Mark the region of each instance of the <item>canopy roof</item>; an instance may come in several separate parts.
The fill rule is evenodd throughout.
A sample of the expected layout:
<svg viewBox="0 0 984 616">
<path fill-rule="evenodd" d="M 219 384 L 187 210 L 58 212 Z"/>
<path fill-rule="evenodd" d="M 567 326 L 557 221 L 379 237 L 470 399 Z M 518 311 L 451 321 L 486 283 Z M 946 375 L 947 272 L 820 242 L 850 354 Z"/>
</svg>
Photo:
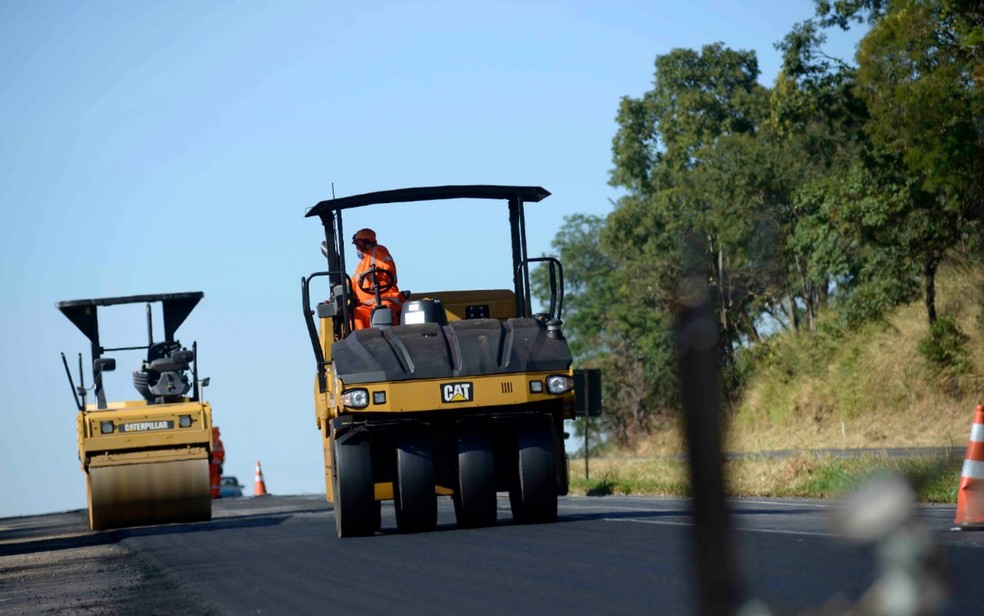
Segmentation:
<svg viewBox="0 0 984 616">
<path fill-rule="evenodd" d="M 56 303 L 56 307 L 60 308 L 90 306 L 107 306 L 123 304 L 155 302 L 169 300 L 181 300 L 202 299 L 205 295 L 200 291 L 194 292 L 169 293 L 165 294 L 149 294 L 104 298 L 74 300 L 62 301 Z"/>
<path fill-rule="evenodd" d="M 98 356 L 97 348 L 99 345 L 98 320 L 96 307 L 140 303 L 162 302 L 166 341 L 173 341 L 174 334 L 204 295 L 202 291 L 190 292 L 159 294 L 150 294 L 116 297 L 62 301 L 56 303 L 56 307 L 89 338 L 94 346 L 94 357 Z"/>
<path fill-rule="evenodd" d="M 375 204 L 440 200 L 464 198 L 473 199 L 508 199 L 520 198 L 524 203 L 538 202 L 551 194 L 542 187 L 528 186 L 473 185 L 447 185 L 443 186 L 409 188 L 375 192 L 321 201 L 306 213 L 305 217 L 322 216 L 333 211 Z"/>
</svg>

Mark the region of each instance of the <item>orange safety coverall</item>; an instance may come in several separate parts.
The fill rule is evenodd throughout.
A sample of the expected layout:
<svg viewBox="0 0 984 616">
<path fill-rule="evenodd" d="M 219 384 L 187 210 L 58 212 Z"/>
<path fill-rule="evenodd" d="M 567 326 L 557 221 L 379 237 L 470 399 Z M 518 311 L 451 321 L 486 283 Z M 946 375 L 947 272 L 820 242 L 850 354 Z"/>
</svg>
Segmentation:
<svg viewBox="0 0 984 616">
<path fill-rule="evenodd" d="M 210 490 L 212 498 L 220 498 L 220 484 L 224 461 L 224 447 L 219 436 L 219 427 L 212 427 L 213 437 L 213 447 L 209 464 L 210 482 Z"/>
<path fill-rule="evenodd" d="M 394 284 L 391 288 L 381 293 L 381 301 L 392 310 L 393 324 L 399 324 L 399 318 L 403 302 L 403 297 L 397 286 L 397 275 L 395 262 L 389 252 L 384 246 L 377 244 L 371 247 L 363 255 L 355 271 L 355 275 L 352 279 L 356 301 L 356 306 L 354 311 L 355 329 L 361 329 L 370 327 L 371 321 L 371 312 L 375 305 L 375 295 L 373 285 L 373 274 L 368 275 L 360 282 L 360 276 L 373 267 L 387 271 L 391 275 L 378 274 L 379 285 Z"/>
</svg>

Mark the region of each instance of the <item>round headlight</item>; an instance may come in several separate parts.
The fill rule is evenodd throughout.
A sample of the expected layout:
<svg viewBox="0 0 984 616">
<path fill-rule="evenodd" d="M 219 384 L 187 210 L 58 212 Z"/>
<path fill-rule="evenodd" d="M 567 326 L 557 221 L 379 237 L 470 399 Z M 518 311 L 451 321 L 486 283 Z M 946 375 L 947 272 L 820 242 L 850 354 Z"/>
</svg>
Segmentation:
<svg viewBox="0 0 984 616">
<path fill-rule="evenodd" d="M 343 405 L 353 408 L 365 408 L 369 402 L 368 390 L 359 388 L 361 389 L 353 389 L 342 394 L 341 398 Z"/>
<path fill-rule="evenodd" d="M 180 415 L 179 418 L 179 427 L 184 428 L 190 427 L 192 423 L 192 419 L 190 415 Z"/>
<path fill-rule="evenodd" d="M 114 430 L 114 425 L 112 421 L 102 421 L 100 424 L 100 430 L 102 434 L 111 434 Z"/>
<path fill-rule="evenodd" d="M 552 375 L 546 378 L 547 389 L 549 393 L 556 395 L 564 394 L 573 388 L 573 379 L 564 375 Z"/>
</svg>

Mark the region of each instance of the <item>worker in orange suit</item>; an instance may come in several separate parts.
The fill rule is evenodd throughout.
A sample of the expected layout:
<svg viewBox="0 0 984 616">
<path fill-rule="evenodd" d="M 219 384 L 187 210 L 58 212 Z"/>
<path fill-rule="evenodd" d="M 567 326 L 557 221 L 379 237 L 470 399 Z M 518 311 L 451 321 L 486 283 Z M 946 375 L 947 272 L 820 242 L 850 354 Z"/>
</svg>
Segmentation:
<svg viewBox="0 0 984 616">
<path fill-rule="evenodd" d="M 372 229 L 364 228 L 355 233 L 352 240 L 360 259 L 352 283 L 355 299 L 354 317 L 356 329 L 368 328 L 371 324 L 371 313 L 377 302 L 376 293 L 378 288 L 381 303 L 392 310 L 393 324 L 398 324 L 403 302 L 403 297 L 397 285 L 397 272 L 395 262 L 386 247 L 377 243 L 375 233 Z"/>
<path fill-rule="evenodd" d="M 220 438 L 220 431 L 218 427 L 212 427 L 213 445 L 212 451 L 209 462 L 210 484 L 211 494 L 212 498 L 220 498 L 220 486 L 224 460 L 224 447 Z"/>
</svg>

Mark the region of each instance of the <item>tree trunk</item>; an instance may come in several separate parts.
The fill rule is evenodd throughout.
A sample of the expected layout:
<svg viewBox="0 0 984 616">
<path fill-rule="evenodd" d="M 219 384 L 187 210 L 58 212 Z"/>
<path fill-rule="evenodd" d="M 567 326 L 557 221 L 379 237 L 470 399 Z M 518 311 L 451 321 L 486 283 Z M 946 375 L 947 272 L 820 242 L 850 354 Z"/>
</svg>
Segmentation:
<svg viewBox="0 0 984 616">
<path fill-rule="evenodd" d="M 798 255 L 795 259 L 796 270 L 800 278 L 803 290 L 804 308 L 807 324 L 808 331 L 815 331 L 815 319 L 817 312 L 817 308 L 816 303 L 818 300 L 814 286 L 809 280 L 806 272 L 806 268 Z"/>
<path fill-rule="evenodd" d="M 728 314 L 728 310 L 730 303 L 730 295 L 728 286 L 725 280 L 725 261 L 723 251 L 720 247 L 717 251 L 715 266 L 717 275 L 718 303 L 719 318 L 723 339 L 721 342 L 721 346 L 726 358 L 727 363 L 731 363 L 732 349 L 732 327 L 729 321 Z"/>
<path fill-rule="evenodd" d="M 935 303 L 935 277 L 938 267 L 940 259 L 937 251 L 932 251 L 925 261 L 924 266 L 925 304 L 927 311 L 928 320 L 931 327 L 936 322 L 937 318 Z"/>
<path fill-rule="evenodd" d="M 790 321 L 792 331 L 795 335 L 799 335 L 800 326 L 799 317 L 796 305 L 795 298 L 792 294 L 788 294 L 783 297 L 782 302 L 784 310 L 787 314 Z"/>
</svg>

